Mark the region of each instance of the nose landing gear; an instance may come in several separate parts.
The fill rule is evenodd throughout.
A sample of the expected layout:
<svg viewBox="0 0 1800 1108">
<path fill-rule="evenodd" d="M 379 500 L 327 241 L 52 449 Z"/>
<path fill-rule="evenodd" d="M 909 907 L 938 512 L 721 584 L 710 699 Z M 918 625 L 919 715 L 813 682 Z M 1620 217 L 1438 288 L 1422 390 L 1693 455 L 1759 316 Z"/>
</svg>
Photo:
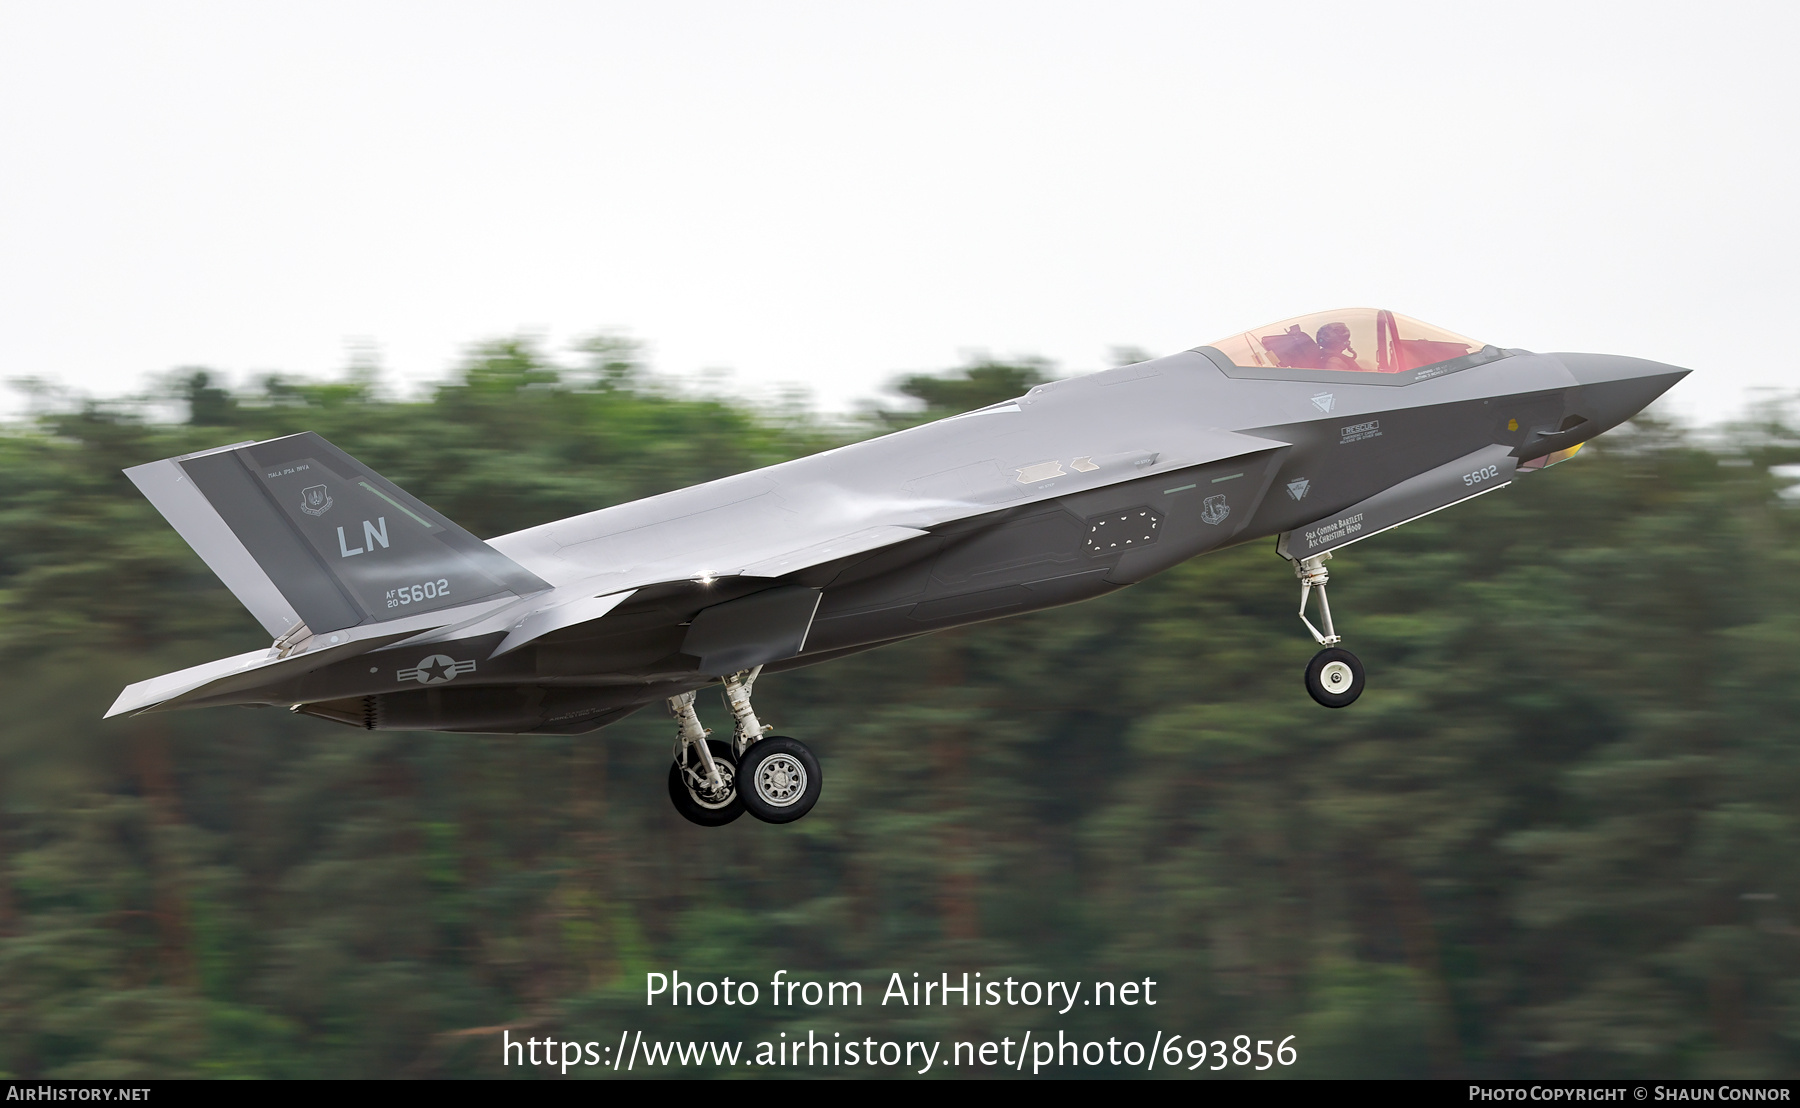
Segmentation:
<svg viewBox="0 0 1800 1108">
<path fill-rule="evenodd" d="M 700 724 L 694 705 L 696 693 L 691 691 L 668 699 L 668 709 L 678 724 L 673 763 L 669 775 L 669 793 L 674 806 L 683 817 L 701 826 L 719 826 L 730 822 L 745 812 L 766 823 L 790 823 L 804 816 L 817 803 L 823 782 L 818 760 L 803 743 L 788 737 L 768 735 L 771 728 L 761 723 L 751 704 L 751 691 L 761 667 L 723 677 L 723 696 L 736 721 L 731 743 L 709 738 L 711 732 Z"/>
<path fill-rule="evenodd" d="M 1299 617 L 1317 642 L 1324 648 L 1309 662 L 1305 674 L 1305 685 L 1308 693 L 1319 704 L 1333 709 L 1347 707 L 1361 695 L 1365 685 L 1364 667 L 1355 655 L 1337 646 L 1343 639 L 1335 631 L 1326 591 L 1330 575 L 1323 563 L 1332 556 L 1327 552 L 1298 560 L 1294 566 L 1302 587 Z M 1313 589 L 1318 591 L 1320 614 L 1325 629 L 1322 633 L 1307 617 L 1306 612 Z"/>
</svg>

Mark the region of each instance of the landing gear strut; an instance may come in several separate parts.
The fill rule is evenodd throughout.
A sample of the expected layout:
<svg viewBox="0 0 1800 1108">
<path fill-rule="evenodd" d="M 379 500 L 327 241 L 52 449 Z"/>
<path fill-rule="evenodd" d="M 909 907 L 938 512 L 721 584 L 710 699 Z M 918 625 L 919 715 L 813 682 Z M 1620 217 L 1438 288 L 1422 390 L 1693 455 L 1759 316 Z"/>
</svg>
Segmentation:
<svg viewBox="0 0 1800 1108">
<path fill-rule="evenodd" d="M 773 729 L 761 723 L 751 705 L 751 693 L 761 666 L 721 678 L 724 701 L 736 721 L 730 743 L 710 738 L 711 731 L 702 726 L 693 705 L 697 694 L 691 691 L 668 699 L 668 708 L 678 725 L 673 761 L 669 776 L 669 793 L 678 812 L 693 823 L 717 827 L 730 822 L 746 811 L 763 822 L 786 823 L 799 819 L 812 809 L 820 794 L 823 776 L 816 758 L 806 746 L 794 739 L 767 734 Z"/>
<path fill-rule="evenodd" d="M 671 800 L 678 812 L 689 821 L 702 826 L 721 826 L 738 818 L 745 811 L 736 789 L 737 753 L 731 744 L 709 738 L 711 732 L 700 724 L 693 705 L 697 693 L 691 691 L 669 699 L 668 708 L 678 725 L 674 756 L 668 778 L 668 788 Z"/>
<path fill-rule="evenodd" d="M 1306 689 L 1316 702 L 1331 709 L 1347 707 L 1361 695 L 1365 685 L 1363 666 L 1353 653 L 1338 647 L 1343 638 L 1336 633 L 1326 592 L 1330 574 L 1323 564 L 1332 556 L 1328 552 L 1298 560 L 1294 566 L 1302 587 L 1299 617 L 1317 642 L 1324 648 L 1309 662 L 1305 674 Z M 1314 588 L 1318 593 L 1320 613 L 1324 628 L 1322 633 L 1307 617 L 1308 602 Z"/>
</svg>

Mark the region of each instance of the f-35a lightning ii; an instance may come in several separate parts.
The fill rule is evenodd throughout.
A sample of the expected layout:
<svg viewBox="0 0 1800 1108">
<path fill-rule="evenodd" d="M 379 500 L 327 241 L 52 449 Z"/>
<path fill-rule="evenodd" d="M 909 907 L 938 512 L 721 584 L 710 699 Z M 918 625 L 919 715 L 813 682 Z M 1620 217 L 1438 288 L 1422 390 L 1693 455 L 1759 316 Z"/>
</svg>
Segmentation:
<svg viewBox="0 0 1800 1108">
<path fill-rule="evenodd" d="M 757 675 L 818 663 L 934 631 L 1087 599 L 1130 585 L 1195 556 L 1271 535 L 1300 580 L 1300 617 L 1321 648 L 1306 670 L 1305 688 L 1323 706 L 1345 708 L 1364 690 L 1363 666 L 1340 643 L 1326 598 L 1327 560 L 1341 547 L 1510 483 L 1518 474 L 1566 458 L 1588 439 L 1631 418 L 1688 371 L 1628 357 L 1500 349 L 1385 311 L 1355 309 L 1304 316 L 1159 359 L 1036 387 L 1015 400 L 747 473 L 481 541 L 312 432 L 137 465 L 126 474 L 274 638 L 273 646 L 130 685 L 107 715 L 210 705 L 273 705 L 359 728 L 526 734 L 590 732 L 660 700 L 678 721 L 668 789 L 678 811 L 697 824 L 724 825 L 746 810 L 765 822 L 788 823 L 812 809 L 823 781 L 817 759 L 800 741 L 767 734 L 750 701 Z M 709 738 L 693 707 L 698 689 L 719 683 L 736 726 L 730 741 Z M 1319 625 L 1306 615 L 1316 591 Z"/>
</svg>

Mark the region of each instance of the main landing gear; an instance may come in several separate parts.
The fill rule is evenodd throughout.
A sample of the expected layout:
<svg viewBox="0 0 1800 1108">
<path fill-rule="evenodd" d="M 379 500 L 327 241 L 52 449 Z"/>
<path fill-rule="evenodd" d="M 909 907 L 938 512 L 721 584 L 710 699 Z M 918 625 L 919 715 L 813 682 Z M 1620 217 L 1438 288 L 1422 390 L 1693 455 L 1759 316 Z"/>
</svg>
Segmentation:
<svg viewBox="0 0 1800 1108">
<path fill-rule="evenodd" d="M 668 780 L 669 793 L 676 810 L 690 821 L 703 826 L 721 826 L 747 811 L 754 817 L 768 823 L 789 823 L 810 812 L 820 794 L 823 778 L 817 759 L 805 745 L 794 739 L 766 734 L 772 729 L 760 723 L 751 705 L 751 690 L 761 667 L 723 677 L 723 697 L 735 720 L 734 737 L 729 743 L 710 738 L 711 731 L 702 726 L 694 709 L 695 691 L 668 699 L 668 709 L 679 725 Z"/>
<path fill-rule="evenodd" d="M 1332 709 L 1347 707 L 1361 695 L 1365 685 L 1364 669 L 1359 659 L 1352 653 L 1338 647 L 1342 637 L 1335 632 L 1326 590 L 1330 575 L 1324 564 L 1332 555 L 1328 552 L 1299 560 L 1294 567 L 1302 587 L 1299 616 L 1316 641 L 1324 648 L 1313 657 L 1305 671 L 1305 688 L 1316 702 Z M 1310 595 L 1317 588 L 1320 612 L 1324 628 L 1323 633 L 1308 619 L 1306 613 Z"/>
</svg>

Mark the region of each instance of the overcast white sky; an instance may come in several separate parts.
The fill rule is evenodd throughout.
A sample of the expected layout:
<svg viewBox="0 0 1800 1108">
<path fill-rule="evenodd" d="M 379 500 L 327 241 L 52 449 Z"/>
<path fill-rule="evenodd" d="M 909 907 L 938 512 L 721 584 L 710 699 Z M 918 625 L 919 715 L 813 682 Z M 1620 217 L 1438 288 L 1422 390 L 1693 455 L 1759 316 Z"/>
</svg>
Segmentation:
<svg viewBox="0 0 1800 1108">
<path fill-rule="evenodd" d="M 826 407 L 845 407 L 899 371 L 948 367 L 969 349 L 1048 355 L 1072 373 L 1100 367 L 1114 344 L 1166 353 L 1290 315 L 1337 306 L 1381 305 L 1500 345 L 1629 353 L 1697 369 L 1671 398 L 1703 419 L 1732 413 L 1750 386 L 1794 386 L 1799 98 L 1793 77 L 1800 6 L 1792 3 L 1172 4 L 1121 2 L 507 3 L 0 2 L 0 378 L 40 376 L 100 395 L 127 392 L 174 365 L 335 375 L 355 344 L 372 344 L 397 382 L 440 376 L 470 341 L 528 328 L 559 344 L 600 327 L 630 331 L 670 374 L 729 366 L 740 392 L 801 383 Z"/>
</svg>

